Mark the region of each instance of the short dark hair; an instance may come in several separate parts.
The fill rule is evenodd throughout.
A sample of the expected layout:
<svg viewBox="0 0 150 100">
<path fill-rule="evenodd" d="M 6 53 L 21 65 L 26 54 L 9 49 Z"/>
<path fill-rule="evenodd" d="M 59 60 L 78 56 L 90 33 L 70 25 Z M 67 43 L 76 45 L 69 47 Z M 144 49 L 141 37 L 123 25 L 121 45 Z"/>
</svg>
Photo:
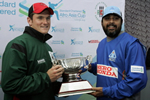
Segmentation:
<svg viewBox="0 0 150 100">
<path fill-rule="evenodd" d="M 33 19 L 33 15 L 36 13 L 30 13 L 32 14 L 28 15 L 31 19 L 32 20 Z"/>
</svg>

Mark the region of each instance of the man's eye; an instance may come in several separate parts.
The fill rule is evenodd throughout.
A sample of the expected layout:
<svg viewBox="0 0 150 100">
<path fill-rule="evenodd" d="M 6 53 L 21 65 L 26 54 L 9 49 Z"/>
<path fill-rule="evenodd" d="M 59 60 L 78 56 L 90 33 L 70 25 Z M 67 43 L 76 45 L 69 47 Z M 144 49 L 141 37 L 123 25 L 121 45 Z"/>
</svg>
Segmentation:
<svg viewBox="0 0 150 100">
<path fill-rule="evenodd" d="M 45 18 L 48 20 L 51 18 L 49 17 Z"/>
<path fill-rule="evenodd" d="M 108 17 L 106 17 L 105 20 L 110 20 L 110 18 Z"/>
<path fill-rule="evenodd" d="M 38 17 L 38 19 L 42 19 L 44 17 Z"/>
<path fill-rule="evenodd" d="M 115 16 L 114 20 L 118 20 L 120 18 L 116 17 Z"/>
</svg>

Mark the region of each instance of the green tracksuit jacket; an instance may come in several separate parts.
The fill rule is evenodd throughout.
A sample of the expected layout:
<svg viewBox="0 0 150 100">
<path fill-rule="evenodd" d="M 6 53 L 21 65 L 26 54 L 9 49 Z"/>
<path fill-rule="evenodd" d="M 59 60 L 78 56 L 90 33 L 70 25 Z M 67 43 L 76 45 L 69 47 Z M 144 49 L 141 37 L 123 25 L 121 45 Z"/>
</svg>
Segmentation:
<svg viewBox="0 0 150 100">
<path fill-rule="evenodd" d="M 4 92 L 4 100 L 15 100 L 15 98 L 17 98 L 20 100 L 55 100 L 55 91 L 56 93 L 59 88 L 55 85 L 59 85 L 61 84 L 56 84 L 57 82 L 52 83 L 49 77 L 46 72 L 52 67 L 51 57 L 50 59 L 49 51 L 52 52 L 51 48 L 45 41 L 51 38 L 52 36 L 48 34 L 45 35 L 39 32 L 28 26 L 27 25 L 23 34 L 10 41 L 6 47 L 5 51 L 2 58 L 2 76 L 1 85 Z"/>
</svg>

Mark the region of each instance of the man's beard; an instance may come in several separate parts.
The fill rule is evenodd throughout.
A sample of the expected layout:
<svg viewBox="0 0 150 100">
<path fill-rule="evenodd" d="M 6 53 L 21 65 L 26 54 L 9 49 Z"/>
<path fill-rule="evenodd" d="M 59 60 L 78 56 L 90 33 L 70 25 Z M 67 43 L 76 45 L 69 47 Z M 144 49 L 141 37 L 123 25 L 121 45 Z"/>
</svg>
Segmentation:
<svg viewBox="0 0 150 100">
<path fill-rule="evenodd" d="M 103 25 L 103 29 L 105 33 L 108 37 L 114 38 L 118 36 L 121 31 L 121 27 L 122 26 L 118 27 L 118 29 L 117 26 L 113 24 L 110 24 L 106 26 L 106 29 Z M 116 28 L 117 28 L 114 32 L 109 32 L 109 30 L 107 28 L 110 26 L 112 26 Z"/>
</svg>

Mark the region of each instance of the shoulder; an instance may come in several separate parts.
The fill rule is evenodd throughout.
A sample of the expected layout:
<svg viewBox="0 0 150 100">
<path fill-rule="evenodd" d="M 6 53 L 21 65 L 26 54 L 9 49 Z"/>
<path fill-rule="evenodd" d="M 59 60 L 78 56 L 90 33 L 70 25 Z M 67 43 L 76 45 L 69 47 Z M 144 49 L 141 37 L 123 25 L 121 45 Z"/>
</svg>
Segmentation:
<svg viewBox="0 0 150 100">
<path fill-rule="evenodd" d="M 125 45 L 129 46 L 135 44 L 140 44 L 139 40 L 131 35 L 125 32 L 123 33 L 119 36 L 120 43 L 123 45 Z"/>
<path fill-rule="evenodd" d="M 133 52 L 137 50 L 141 52 L 142 50 L 145 54 L 146 52 L 146 47 L 139 41 L 140 40 L 136 38 L 127 33 L 125 33 L 124 36 L 125 37 L 124 41 L 126 41 L 125 44 L 126 42 L 126 47 L 131 50 L 133 50 Z"/>
<path fill-rule="evenodd" d="M 15 44 L 23 46 L 25 45 L 25 37 L 23 33 L 22 35 L 18 36 L 13 39 L 9 41 L 6 47 L 9 48 L 13 47 L 11 46 L 13 45 L 17 45 Z"/>
<path fill-rule="evenodd" d="M 133 41 L 139 40 L 128 33 L 125 32 L 121 34 L 123 38 L 123 40 L 130 42 L 135 42 Z"/>
</svg>

